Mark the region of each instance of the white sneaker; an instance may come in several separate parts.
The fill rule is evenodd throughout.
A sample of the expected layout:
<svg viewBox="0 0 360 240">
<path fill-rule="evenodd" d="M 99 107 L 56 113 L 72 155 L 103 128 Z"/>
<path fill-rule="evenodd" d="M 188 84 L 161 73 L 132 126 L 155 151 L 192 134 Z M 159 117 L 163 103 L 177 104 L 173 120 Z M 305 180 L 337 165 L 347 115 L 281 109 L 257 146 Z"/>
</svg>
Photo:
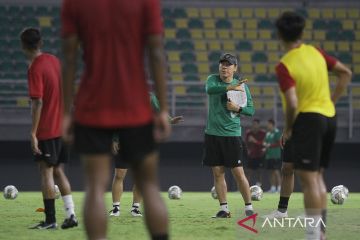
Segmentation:
<svg viewBox="0 0 360 240">
<path fill-rule="evenodd" d="M 275 218 L 284 218 L 288 217 L 287 211 L 284 213 L 281 212 L 277 210 L 276 210 L 271 213 L 267 215 L 262 216 L 262 218 L 274 219 Z"/>
<path fill-rule="evenodd" d="M 113 209 L 108 212 L 110 213 L 109 216 L 113 216 L 116 217 L 120 216 L 120 209 L 116 207 L 113 208 Z"/>
<path fill-rule="evenodd" d="M 130 212 L 133 217 L 142 217 L 142 215 L 141 211 L 137 208 L 132 208 Z"/>
</svg>

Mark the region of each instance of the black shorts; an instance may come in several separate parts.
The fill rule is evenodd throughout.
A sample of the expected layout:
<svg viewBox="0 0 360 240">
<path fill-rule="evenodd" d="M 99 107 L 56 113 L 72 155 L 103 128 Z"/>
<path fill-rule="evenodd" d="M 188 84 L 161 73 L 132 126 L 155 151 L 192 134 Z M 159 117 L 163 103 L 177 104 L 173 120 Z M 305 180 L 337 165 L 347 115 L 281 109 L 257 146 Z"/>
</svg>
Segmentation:
<svg viewBox="0 0 360 240">
<path fill-rule="evenodd" d="M 69 150 L 66 146 L 62 141 L 60 137 L 57 137 L 59 138 L 55 138 L 46 140 L 39 140 L 38 143 L 38 147 L 42 153 L 43 154 L 39 155 L 38 154 L 34 155 L 34 160 L 37 161 L 44 161 L 50 165 L 54 166 L 58 165 L 62 163 L 67 163 L 69 159 Z"/>
<path fill-rule="evenodd" d="M 118 133 L 120 149 L 119 153 L 120 157 L 131 166 L 135 166 L 143 161 L 144 157 L 152 152 L 156 151 L 156 144 L 153 135 L 153 124 L 151 123 L 145 125 L 136 127 L 120 128 L 109 129 L 103 128 L 94 128 L 75 124 L 74 133 L 75 131 L 75 149 L 81 154 L 111 154 L 111 148 L 114 133 Z"/>
<path fill-rule="evenodd" d="M 120 169 L 129 169 L 129 167 L 130 167 L 128 162 L 124 160 L 120 153 L 119 153 L 113 156 L 115 167 L 115 168 Z"/>
<path fill-rule="evenodd" d="M 203 161 L 203 165 L 210 166 L 223 166 L 231 168 L 237 167 L 243 165 L 243 145 L 241 137 L 230 137 L 216 136 L 205 134 L 204 154 Z"/>
<path fill-rule="evenodd" d="M 250 158 L 248 157 L 246 162 L 248 163 L 246 164 L 247 168 L 254 170 L 256 170 L 263 167 L 263 158 Z"/>
<path fill-rule="evenodd" d="M 292 140 L 290 139 L 286 141 L 281 153 L 281 156 L 282 162 L 289 163 L 294 163 L 293 146 Z"/>
<path fill-rule="evenodd" d="M 271 170 L 279 170 L 281 169 L 281 165 L 282 163 L 280 159 L 275 159 L 271 158 L 273 159 L 265 159 L 265 163 L 266 169 Z"/>
<path fill-rule="evenodd" d="M 330 156 L 334 143 L 336 135 L 336 117 L 327 117 L 317 113 L 300 113 L 297 117 L 294 124 L 292 135 L 293 147 L 294 165 L 295 169 L 298 169 L 312 171 L 317 171 L 321 168 L 327 168 L 330 160 Z"/>
</svg>

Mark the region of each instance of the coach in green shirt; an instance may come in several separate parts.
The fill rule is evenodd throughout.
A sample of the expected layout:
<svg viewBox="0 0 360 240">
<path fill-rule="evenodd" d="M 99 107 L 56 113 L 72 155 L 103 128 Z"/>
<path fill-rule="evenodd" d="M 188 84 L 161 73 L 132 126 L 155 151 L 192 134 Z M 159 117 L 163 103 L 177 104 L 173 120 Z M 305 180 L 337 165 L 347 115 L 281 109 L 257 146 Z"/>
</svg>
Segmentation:
<svg viewBox="0 0 360 240">
<path fill-rule="evenodd" d="M 231 216 L 228 206 L 226 197 L 227 187 L 225 179 L 225 167 L 230 168 L 245 202 L 245 214 L 248 216 L 253 214 L 253 208 L 251 202 L 251 198 L 248 181 L 243 170 L 242 141 L 241 137 L 240 114 L 251 116 L 255 113 L 252 98 L 248 86 L 233 77 L 237 69 L 237 60 L 234 55 L 227 53 L 222 55 L 219 61 L 219 74 L 213 74 L 208 77 L 206 85 L 206 92 L 208 96 L 208 114 L 207 123 L 205 131 L 205 143 L 203 164 L 212 168 L 214 178 L 214 182 L 220 205 L 220 211 L 213 217 L 220 218 L 227 218 Z M 246 106 L 240 107 L 228 99 L 227 91 L 240 91 L 247 96 L 242 99 L 246 99 Z"/>
</svg>

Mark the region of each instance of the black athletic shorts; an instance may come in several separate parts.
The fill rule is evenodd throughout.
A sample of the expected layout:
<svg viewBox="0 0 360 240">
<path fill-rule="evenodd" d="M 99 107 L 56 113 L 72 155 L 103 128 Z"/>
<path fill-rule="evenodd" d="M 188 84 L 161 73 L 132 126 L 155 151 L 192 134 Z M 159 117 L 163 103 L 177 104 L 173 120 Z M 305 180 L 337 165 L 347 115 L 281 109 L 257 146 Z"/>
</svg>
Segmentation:
<svg viewBox="0 0 360 240">
<path fill-rule="evenodd" d="M 103 128 L 94 128 L 75 124 L 74 134 L 75 132 L 75 143 L 74 141 L 75 149 L 81 154 L 111 154 L 112 141 L 114 133 L 118 133 L 120 149 L 119 156 L 130 165 L 134 166 L 140 163 L 144 158 L 148 154 L 156 151 L 156 144 L 153 135 L 153 124 L 151 123 L 142 126 L 134 127 L 109 129 Z"/>
<path fill-rule="evenodd" d="M 241 137 L 230 137 L 216 136 L 205 134 L 204 154 L 203 161 L 203 165 L 212 167 L 213 166 L 223 166 L 231 168 L 237 167 L 243 165 L 243 145 Z"/>
<path fill-rule="evenodd" d="M 294 163 L 293 146 L 292 140 L 290 139 L 286 141 L 284 146 L 281 152 L 281 156 L 282 162 L 289 163 Z"/>
<path fill-rule="evenodd" d="M 282 163 L 280 159 L 275 159 L 271 158 L 273 159 L 265 159 L 265 163 L 266 169 L 271 170 L 279 170 L 281 169 L 281 165 Z"/>
<path fill-rule="evenodd" d="M 247 168 L 254 170 L 256 170 L 260 168 L 263 168 L 263 157 L 259 158 L 250 158 L 248 157 L 246 161 L 247 162 L 246 167 L 247 165 Z"/>
<path fill-rule="evenodd" d="M 129 169 L 129 167 L 130 167 L 128 162 L 124 160 L 124 158 L 120 156 L 122 155 L 119 153 L 113 156 L 115 167 L 115 168 L 122 169 Z"/>
<path fill-rule="evenodd" d="M 336 135 L 336 117 L 327 117 L 317 113 L 300 113 L 297 117 L 294 124 L 292 133 L 294 164 L 295 169 L 307 170 L 312 171 L 317 171 L 321 168 L 327 168 L 330 160 L 330 156 L 334 143 Z"/>
<path fill-rule="evenodd" d="M 44 161 L 50 165 L 55 166 L 60 164 L 61 163 L 67 163 L 69 159 L 69 150 L 66 146 L 62 141 L 60 137 L 57 137 L 59 138 L 55 138 L 46 140 L 39 140 L 38 143 L 38 147 L 42 153 L 43 154 L 39 155 L 38 154 L 34 155 L 34 160 L 37 161 Z"/>
</svg>

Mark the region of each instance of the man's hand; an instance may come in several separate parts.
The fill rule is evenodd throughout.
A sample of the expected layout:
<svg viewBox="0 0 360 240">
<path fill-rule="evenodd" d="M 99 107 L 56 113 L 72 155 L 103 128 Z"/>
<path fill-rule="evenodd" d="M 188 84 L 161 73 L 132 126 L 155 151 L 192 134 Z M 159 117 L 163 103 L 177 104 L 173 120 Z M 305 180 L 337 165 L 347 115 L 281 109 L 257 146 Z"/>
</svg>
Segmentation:
<svg viewBox="0 0 360 240">
<path fill-rule="evenodd" d="M 63 120 L 62 131 L 62 137 L 65 143 L 70 144 L 72 144 L 74 139 L 73 130 L 73 120 L 71 115 L 69 114 L 64 114 Z"/>
<path fill-rule="evenodd" d="M 112 144 L 112 152 L 114 155 L 118 154 L 120 147 L 119 142 L 113 141 Z"/>
<path fill-rule="evenodd" d="M 287 140 L 289 140 L 292 134 L 292 129 L 286 128 L 285 128 L 280 140 L 280 144 L 282 148 L 283 148 Z"/>
<path fill-rule="evenodd" d="M 235 91 L 244 91 L 241 85 L 242 84 L 248 81 L 249 80 L 245 79 L 240 81 L 236 84 L 234 85 L 228 85 L 227 88 L 228 91 L 232 90 Z"/>
<path fill-rule="evenodd" d="M 241 108 L 237 106 L 237 105 L 230 101 L 230 99 L 228 99 L 227 106 L 227 110 L 235 112 L 239 112 Z"/>
<path fill-rule="evenodd" d="M 252 143 L 256 143 L 257 141 L 253 136 L 249 136 L 249 137 L 248 141 Z"/>
<path fill-rule="evenodd" d="M 176 116 L 170 119 L 170 123 L 174 125 L 184 121 L 184 120 L 183 116 Z"/>
<path fill-rule="evenodd" d="M 31 148 L 34 155 L 41 155 L 42 153 L 38 146 L 38 140 L 35 134 L 31 134 Z"/>
<path fill-rule="evenodd" d="M 154 122 L 154 137 L 157 142 L 163 141 L 164 140 L 169 136 L 171 131 L 171 127 L 169 123 L 168 116 L 169 116 L 167 111 L 161 111 L 155 115 Z"/>
</svg>

